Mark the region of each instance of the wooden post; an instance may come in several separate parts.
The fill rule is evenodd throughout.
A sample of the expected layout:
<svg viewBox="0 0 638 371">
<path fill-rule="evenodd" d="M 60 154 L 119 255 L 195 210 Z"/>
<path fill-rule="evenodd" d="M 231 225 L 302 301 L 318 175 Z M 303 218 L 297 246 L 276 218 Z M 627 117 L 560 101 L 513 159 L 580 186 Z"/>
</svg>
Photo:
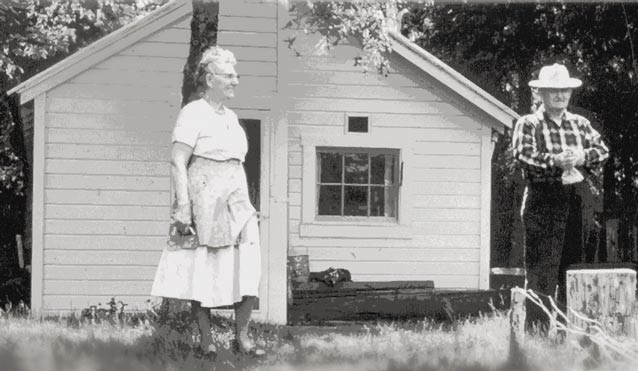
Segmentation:
<svg viewBox="0 0 638 371">
<path fill-rule="evenodd" d="M 520 366 L 524 360 L 524 354 L 522 350 L 525 340 L 525 327 L 526 315 L 524 290 L 518 287 L 511 288 L 510 321 L 510 347 L 509 362 L 511 366 Z"/>
<path fill-rule="evenodd" d="M 635 340 L 638 340 L 638 302 L 635 302 L 633 306 L 632 313 L 629 319 L 627 327 L 627 335 L 631 338 Z"/>
<path fill-rule="evenodd" d="M 22 240 L 22 236 L 18 233 L 16 236 L 16 242 L 18 258 L 18 261 L 20 269 L 22 269 L 25 267 L 24 260 L 24 249 Z"/>
<path fill-rule="evenodd" d="M 618 262 L 619 260 L 618 241 L 619 219 L 608 219 L 606 227 L 606 238 L 607 258 L 607 262 Z"/>
<path fill-rule="evenodd" d="M 525 322 L 526 318 L 525 301 L 525 297 L 523 289 L 516 287 L 511 289 L 511 307 L 510 314 L 511 336 L 511 341 L 515 342 L 521 345 L 524 343 Z"/>
<path fill-rule="evenodd" d="M 598 321 L 606 330 L 612 333 L 621 333 L 628 334 L 636 299 L 636 271 L 629 269 L 584 269 L 582 270 L 568 270 L 567 275 L 567 306 L 585 316 Z M 568 310 L 568 318 L 573 323 L 583 327 L 583 323 L 577 319 L 575 315 Z"/>
</svg>

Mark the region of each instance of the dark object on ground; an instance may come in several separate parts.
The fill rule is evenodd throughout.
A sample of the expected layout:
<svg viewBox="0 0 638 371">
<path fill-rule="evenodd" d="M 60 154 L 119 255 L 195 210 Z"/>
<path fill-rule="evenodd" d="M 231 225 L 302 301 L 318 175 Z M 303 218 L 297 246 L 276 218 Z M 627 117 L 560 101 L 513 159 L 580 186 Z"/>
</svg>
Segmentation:
<svg viewBox="0 0 638 371">
<path fill-rule="evenodd" d="M 401 320 L 431 318 L 444 321 L 466 317 L 508 308 L 510 303 L 510 290 L 435 290 L 432 281 L 396 281 L 394 282 L 341 282 L 332 287 L 314 282 L 297 286 L 293 291 L 294 299 L 289 311 L 288 324 L 315 323 L 334 321 Z"/>
<path fill-rule="evenodd" d="M 350 272 L 346 269 L 339 268 L 337 269 L 331 267 L 326 270 L 319 272 L 310 272 L 309 277 L 309 282 L 322 282 L 326 284 L 331 287 L 334 287 L 336 283 L 343 282 L 350 282 L 352 281 Z"/>
</svg>

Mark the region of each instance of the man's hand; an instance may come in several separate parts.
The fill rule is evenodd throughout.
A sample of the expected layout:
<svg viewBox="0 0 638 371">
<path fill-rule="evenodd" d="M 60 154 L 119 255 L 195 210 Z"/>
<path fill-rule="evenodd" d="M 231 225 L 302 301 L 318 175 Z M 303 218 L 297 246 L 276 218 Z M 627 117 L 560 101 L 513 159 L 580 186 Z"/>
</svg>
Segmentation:
<svg viewBox="0 0 638 371">
<path fill-rule="evenodd" d="M 578 156 L 574 152 L 570 151 L 564 151 L 557 155 L 554 155 L 554 163 L 559 167 L 564 170 L 568 170 L 572 168 L 577 165 Z M 583 155 L 583 163 L 584 161 L 584 153 Z"/>
<path fill-rule="evenodd" d="M 585 152 L 581 149 L 575 149 L 577 150 L 572 150 L 572 154 L 575 158 L 575 166 L 580 166 L 584 165 L 585 161 Z"/>
</svg>

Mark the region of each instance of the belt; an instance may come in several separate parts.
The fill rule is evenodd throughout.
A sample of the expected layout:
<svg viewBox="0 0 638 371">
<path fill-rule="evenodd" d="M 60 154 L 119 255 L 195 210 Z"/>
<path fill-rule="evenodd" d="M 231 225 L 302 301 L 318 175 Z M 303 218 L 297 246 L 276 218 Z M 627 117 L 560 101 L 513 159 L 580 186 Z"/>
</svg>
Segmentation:
<svg viewBox="0 0 638 371">
<path fill-rule="evenodd" d="M 231 158 L 223 160 L 219 160 L 206 157 L 199 156 L 197 155 L 193 155 L 191 161 L 195 159 L 195 157 L 198 157 L 203 159 L 220 163 L 229 163 L 239 165 L 243 164 L 242 163 L 242 161 L 236 158 Z"/>
<path fill-rule="evenodd" d="M 531 177 L 527 179 L 527 181 L 534 184 L 541 183 L 545 183 L 549 184 L 554 183 L 558 183 L 558 182 L 562 183 L 562 178 L 560 177 Z"/>
</svg>

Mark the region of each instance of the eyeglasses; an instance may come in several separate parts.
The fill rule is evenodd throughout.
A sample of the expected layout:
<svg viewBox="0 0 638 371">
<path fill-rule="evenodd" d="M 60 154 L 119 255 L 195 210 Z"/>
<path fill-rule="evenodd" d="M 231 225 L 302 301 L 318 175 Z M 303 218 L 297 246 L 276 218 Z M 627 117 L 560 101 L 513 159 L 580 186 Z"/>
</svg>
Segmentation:
<svg viewBox="0 0 638 371">
<path fill-rule="evenodd" d="M 240 79 L 240 75 L 236 74 L 220 74 L 212 72 L 209 72 L 209 74 L 214 75 L 220 76 L 226 79 L 231 80 L 236 78 L 238 80 Z"/>
</svg>

